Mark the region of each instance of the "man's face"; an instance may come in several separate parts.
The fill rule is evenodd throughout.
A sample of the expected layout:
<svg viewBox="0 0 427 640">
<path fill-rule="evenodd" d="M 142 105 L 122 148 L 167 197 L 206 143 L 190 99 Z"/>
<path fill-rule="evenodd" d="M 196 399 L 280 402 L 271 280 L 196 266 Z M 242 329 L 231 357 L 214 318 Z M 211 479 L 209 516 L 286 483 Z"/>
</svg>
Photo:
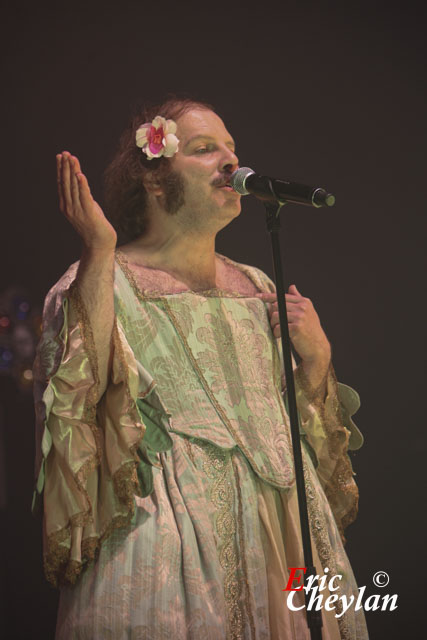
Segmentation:
<svg viewBox="0 0 427 640">
<path fill-rule="evenodd" d="M 194 229 L 216 231 L 221 229 L 240 213 L 240 196 L 230 187 L 226 185 L 232 172 L 238 167 L 238 159 L 234 152 L 234 142 L 220 118 L 212 111 L 201 109 L 195 109 L 187 112 L 177 120 L 177 135 L 179 139 L 179 151 L 171 160 L 171 169 L 174 175 L 182 179 L 182 194 L 181 205 L 177 212 L 184 225 Z"/>
</svg>

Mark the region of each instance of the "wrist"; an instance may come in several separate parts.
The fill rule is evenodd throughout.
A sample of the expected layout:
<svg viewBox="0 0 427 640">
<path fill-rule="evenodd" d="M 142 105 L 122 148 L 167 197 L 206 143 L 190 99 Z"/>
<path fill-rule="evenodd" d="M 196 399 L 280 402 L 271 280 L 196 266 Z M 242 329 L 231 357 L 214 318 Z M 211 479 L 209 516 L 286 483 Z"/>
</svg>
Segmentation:
<svg viewBox="0 0 427 640">
<path fill-rule="evenodd" d="M 310 366 L 324 367 L 328 367 L 331 360 L 331 344 L 327 341 L 321 345 L 312 353 L 308 356 L 302 357 L 302 362 Z"/>
<path fill-rule="evenodd" d="M 83 242 L 82 251 L 82 258 L 95 258 L 100 259 L 104 258 L 107 259 L 115 256 L 116 245 L 103 246 L 101 244 L 100 246 L 88 245 Z"/>
<path fill-rule="evenodd" d="M 87 278 L 92 279 L 102 278 L 106 276 L 110 277 L 114 273 L 115 251 L 113 248 L 107 248 L 89 247 L 84 245 L 81 253 L 76 280 L 81 282 Z"/>
</svg>

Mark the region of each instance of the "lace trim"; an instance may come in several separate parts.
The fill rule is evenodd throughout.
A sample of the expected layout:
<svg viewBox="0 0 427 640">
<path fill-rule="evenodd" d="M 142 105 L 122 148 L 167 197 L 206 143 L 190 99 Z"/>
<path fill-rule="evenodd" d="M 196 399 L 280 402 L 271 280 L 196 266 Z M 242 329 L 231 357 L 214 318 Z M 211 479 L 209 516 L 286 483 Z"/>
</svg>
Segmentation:
<svg viewBox="0 0 427 640">
<path fill-rule="evenodd" d="M 66 543 L 70 539 L 73 527 L 78 526 L 84 526 L 75 524 L 74 519 L 78 522 L 83 514 L 78 514 L 72 518 L 72 524 L 50 535 L 47 541 L 47 550 L 44 556 L 44 571 L 46 578 L 54 587 L 65 586 L 69 586 L 75 584 L 85 565 L 89 562 L 96 559 L 101 545 L 113 532 L 115 529 L 124 527 L 130 523 L 134 512 L 123 515 L 119 515 L 113 518 L 102 533 L 97 536 L 93 536 L 83 539 L 81 543 L 81 553 L 82 561 L 77 561 L 70 558 L 70 548 Z"/>
<path fill-rule="evenodd" d="M 324 387 L 326 381 L 330 372 L 333 371 L 331 361 L 323 378 L 317 387 L 313 387 L 310 382 L 301 364 L 297 366 L 294 372 L 294 375 L 299 385 L 310 403 L 314 404 L 319 411 L 324 405 L 324 403 L 321 391 Z"/>
<path fill-rule="evenodd" d="M 116 260 L 123 272 L 131 287 L 138 299 L 143 300 L 151 299 L 152 300 L 162 299 L 166 296 L 171 295 L 178 295 L 182 293 L 191 293 L 205 297 L 249 298 L 248 294 L 243 294 L 218 288 L 212 288 L 204 290 L 196 290 L 187 289 L 180 292 L 174 292 L 168 293 L 160 290 L 147 292 L 140 289 L 134 274 L 124 253 L 116 249 Z M 236 267 L 243 273 L 250 278 L 253 283 L 259 290 L 263 290 L 260 286 L 261 280 L 257 280 L 251 271 L 250 267 L 246 267 L 235 262 L 219 254 L 216 254 L 225 262 Z"/>
<path fill-rule="evenodd" d="M 274 283 L 259 270 L 251 266 L 235 262 L 235 261 L 221 254 L 217 254 L 224 262 L 236 268 L 246 275 L 258 289 L 262 292 L 266 292 L 266 288 L 268 288 L 268 292 L 274 292 Z"/>
</svg>

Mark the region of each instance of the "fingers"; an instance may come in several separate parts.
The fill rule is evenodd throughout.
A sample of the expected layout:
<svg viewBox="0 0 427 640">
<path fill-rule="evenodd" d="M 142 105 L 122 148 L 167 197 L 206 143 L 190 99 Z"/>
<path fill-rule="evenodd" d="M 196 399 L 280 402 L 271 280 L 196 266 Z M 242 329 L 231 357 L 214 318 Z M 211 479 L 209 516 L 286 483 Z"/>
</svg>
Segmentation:
<svg viewBox="0 0 427 640">
<path fill-rule="evenodd" d="M 293 310 L 298 308 L 303 310 L 307 307 L 308 301 L 304 298 L 293 296 L 286 294 L 286 308 L 288 313 Z M 270 305 L 269 310 L 271 315 L 278 313 L 278 305 L 277 301 Z"/>
<path fill-rule="evenodd" d="M 77 157 L 76 156 L 72 156 L 76 173 L 76 174 L 81 173 L 81 170 L 80 163 Z"/>
<path fill-rule="evenodd" d="M 286 301 L 295 302 L 301 300 L 303 297 L 297 289 L 295 285 L 291 285 L 289 288 L 289 293 L 286 293 L 285 296 Z M 254 296 L 267 303 L 277 303 L 277 293 L 259 293 Z"/>
<path fill-rule="evenodd" d="M 288 290 L 289 293 L 293 295 L 296 295 L 301 296 L 301 295 L 296 286 L 297 285 L 291 284 Z"/>
<path fill-rule="evenodd" d="M 293 323 L 298 321 L 304 317 L 304 310 L 297 307 L 290 309 L 287 306 L 287 317 L 288 323 Z M 279 311 L 275 311 L 270 315 L 270 320 L 272 325 L 279 323 Z"/>
<path fill-rule="evenodd" d="M 309 300 L 301 296 L 295 286 L 291 284 L 290 291 L 299 293 L 295 293 L 285 294 L 286 308 L 286 315 L 290 331 L 295 328 L 299 327 L 305 320 L 310 308 Z M 271 326 L 275 337 L 280 337 L 280 321 L 279 316 L 278 305 L 277 300 L 270 305 L 269 312 Z"/>
<path fill-rule="evenodd" d="M 56 156 L 57 164 L 57 177 L 59 201 L 61 211 L 68 217 L 81 208 L 80 199 L 80 187 L 77 173 L 80 172 L 80 165 L 78 159 L 67 152 L 63 152 Z"/>
<path fill-rule="evenodd" d="M 77 176 L 79 191 L 79 196 L 81 204 L 84 210 L 88 210 L 88 209 L 92 203 L 92 198 L 88 182 L 86 177 L 83 173 L 79 172 Z"/>
<path fill-rule="evenodd" d="M 62 154 L 58 154 L 56 157 L 57 180 L 58 195 L 59 199 L 60 210 L 64 213 L 64 201 L 62 185 Z"/>
<path fill-rule="evenodd" d="M 61 177 L 63 193 L 64 201 L 65 203 L 66 213 L 71 213 L 71 204 L 70 181 L 70 170 L 68 158 L 67 154 L 64 153 L 62 158 L 61 169 Z"/>
<path fill-rule="evenodd" d="M 303 297 L 295 285 L 291 285 L 285 297 L 287 321 L 289 336 L 296 348 L 297 343 L 300 348 L 299 355 L 301 350 L 307 352 L 307 344 L 313 343 L 313 336 L 319 335 L 319 320 L 314 308 L 310 299 Z M 272 332 L 275 338 L 280 339 L 281 333 L 278 304 L 275 294 L 268 293 L 257 296 L 267 303 L 267 306 Z"/>
<path fill-rule="evenodd" d="M 69 162 L 70 154 L 67 152 L 62 152 L 61 165 L 60 180 L 64 207 L 64 211 L 65 215 L 70 216 L 72 213 L 72 202 L 71 185 L 71 181 L 70 160 Z"/>
<path fill-rule="evenodd" d="M 80 206 L 79 189 L 79 185 L 78 180 L 76 174 L 76 167 L 75 158 L 71 155 L 69 159 L 70 169 L 70 187 L 73 209 L 75 210 L 76 206 Z"/>
<path fill-rule="evenodd" d="M 276 293 L 258 293 L 254 296 L 264 301 L 265 302 L 273 302 L 277 300 L 277 296 Z"/>
</svg>

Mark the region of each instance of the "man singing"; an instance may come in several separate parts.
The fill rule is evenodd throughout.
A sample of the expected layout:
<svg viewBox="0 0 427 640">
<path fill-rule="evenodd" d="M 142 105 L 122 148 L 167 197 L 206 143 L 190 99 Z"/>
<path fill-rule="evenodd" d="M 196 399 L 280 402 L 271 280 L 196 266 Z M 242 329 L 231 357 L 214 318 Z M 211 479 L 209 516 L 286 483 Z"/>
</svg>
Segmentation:
<svg viewBox="0 0 427 640">
<path fill-rule="evenodd" d="M 280 333 L 273 283 L 260 270 L 234 262 L 215 252 L 215 235 L 240 213 L 240 197 L 229 185 L 230 175 L 238 166 L 234 140 L 210 105 L 190 100 L 170 99 L 136 117 L 122 138 L 119 150 L 106 173 L 106 216 L 93 198 L 77 158 L 66 151 L 56 156 L 60 209 L 81 236 L 83 248 L 79 263 L 72 265 L 46 297 L 43 330 L 35 365 L 37 422 L 36 505 L 43 494 L 45 571 L 49 582 L 61 587 L 56 637 L 63 640 L 268 639 L 309 639 L 302 592 L 294 593 L 292 609 L 287 604 L 285 588 L 292 568 L 304 566 L 289 424 L 284 400 L 286 393 L 277 339 Z M 357 587 L 342 543 L 344 529 L 356 516 L 358 495 L 347 451 L 362 446 L 362 437 L 350 418 L 359 406 L 357 393 L 336 381 L 330 360 L 331 349 L 312 304 L 292 284 L 286 297 L 291 340 L 300 360 L 295 375 L 314 562 L 318 575 L 338 576 L 339 591 L 322 595 L 357 595 Z M 334 607 L 322 608 L 324 640 L 368 638 L 362 609 L 342 611 L 339 598 Z"/>
</svg>

